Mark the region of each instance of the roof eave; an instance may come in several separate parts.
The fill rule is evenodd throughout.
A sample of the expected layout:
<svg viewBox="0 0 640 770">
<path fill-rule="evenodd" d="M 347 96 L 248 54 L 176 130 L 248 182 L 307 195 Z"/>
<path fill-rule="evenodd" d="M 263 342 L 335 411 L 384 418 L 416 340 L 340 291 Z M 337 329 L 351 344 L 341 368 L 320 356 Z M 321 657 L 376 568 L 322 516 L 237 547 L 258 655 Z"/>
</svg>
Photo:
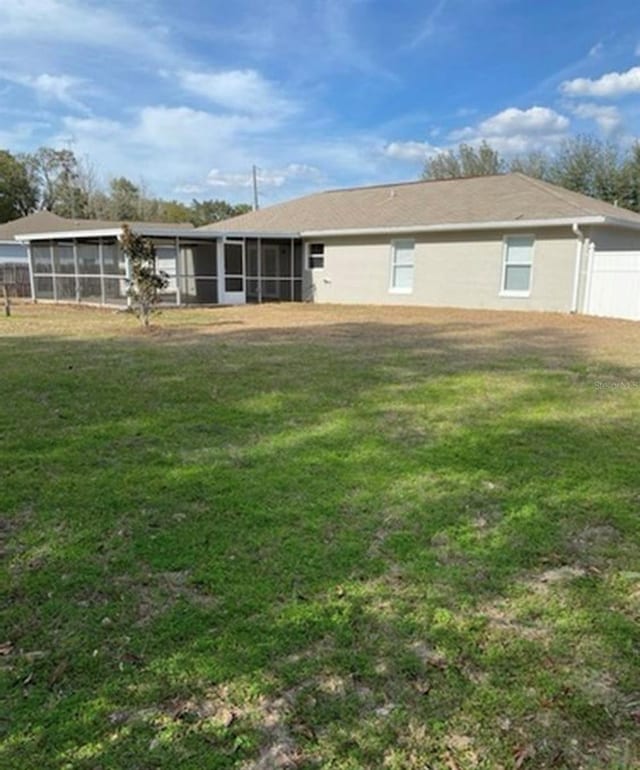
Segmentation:
<svg viewBox="0 0 640 770">
<path fill-rule="evenodd" d="M 368 228 L 353 228 L 318 230 L 303 230 L 301 234 L 304 238 L 348 235 L 374 235 L 468 231 L 517 229 L 530 228 L 582 225 L 600 225 L 608 223 L 608 218 L 594 215 L 568 218 L 515 220 L 455 223 Z M 640 227 L 640 223 L 628 226 Z M 622 220 L 614 224 L 623 224 Z"/>
<path fill-rule="evenodd" d="M 94 230 L 76 230 L 18 234 L 14 236 L 15 240 L 22 242 L 27 242 L 39 240 L 55 240 L 106 237 L 119 237 L 123 231 L 121 227 L 113 228 L 98 228 Z M 147 228 L 141 229 L 133 227 L 135 233 L 145 237 L 183 237 L 191 239 L 205 239 L 205 234 L 195 229 L 177 228 Z"/>
<path fill-rule="evenodd" d="M 636 222 L 631 221 L 626 219 L 609 216 L 604 217 L 604 221 L 605 220 L 602 224 L 619 227 L 624 227 L 626 228 L 640 230 L 640 221 Z"/>
<path fill-rule="evenodd" d="M 298 239 L 302 236 L 299 231 L 275 231 L 237 230 L 208 230 L 209 236 L 214 236 L 218 238 L 269 238 Z"/>
</svg>

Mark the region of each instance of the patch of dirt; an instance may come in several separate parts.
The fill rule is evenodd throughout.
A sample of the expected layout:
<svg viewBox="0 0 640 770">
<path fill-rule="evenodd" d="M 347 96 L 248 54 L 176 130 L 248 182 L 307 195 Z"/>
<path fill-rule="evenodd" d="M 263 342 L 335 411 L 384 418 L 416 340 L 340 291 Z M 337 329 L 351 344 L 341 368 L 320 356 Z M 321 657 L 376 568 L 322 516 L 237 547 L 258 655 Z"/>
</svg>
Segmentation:
<svg viewBox="0 0 640 770">
<path fill-rule="evenodd" d="M 445 532 L 437 532 L 431 539 L 431 546 L 435 549 L 437 561 L 440 565 L 449 566 L 462 565 L 468 563 L 468 557 L 460 547 L 459 545 L 452 541 L 449 535 Z"/>
<path fill-rule="evenodd" d="M 584 528 L 574 537 L 573 542 L 579 545 L 606 545 L 620 541 L 620 532 L 613 526 L 609 524 L 589 526 Z"/>
<path fill-rule="evenodd" d="M 410 645 L 409 649 L 421 662 L 424 666 L 442 669 L 446 668 L 448 664 L 446 656 L 439 652 L 422 641 L 417 641 Z"/>
<path fill-rule="evenodd" d="M 190 569 L 180 571 L 149 572 L 136 580 L 128 576 L 123 576 L 116 579 L 116 583 L 122 585 L 137 597 L 137 618 L 136 625 L 143 626 L 170 609 L 179 601 L 185 601 L 191 604 L 204 609 L 210 609 L 215 607 L 219 601 L 217 597 L 208 593 L 192 583 Z"/>
<path fill-rule="evenodd" d="M 503 513 L 498 507 L 492 508 L 490 507 L 476 512 L 475 513 L 471 523 L 476 532 L 481 536 L 490 532 L 492 528 L 503 518 Z"/>
<path fill-rule="evenodd" d="M 606 670 L 581 670 L 577 686 L 591 703 L 601 705 L 606 711 L 610 718 L 616 721 L 623 719 L 630 718 L 640 725 L 640 690 L 630 694 L 622 691 L 614 673 Z"/>
<path fill-rule="evenodd" d="M 489 673 L 476 665 L 468 661 L 463 661 L 461 668 L 462 672 L 467 679 L 475 685 L 485 685 L 489 680 Z"/>
<path fill-rule="evenodd" d="M 302 760 L 302 755 L 287 725 L 287 720 L 292 711 L 295 700 L 302 687 L 297 687 L 284 692 L 281 696 L 273 699 L 265 698 L 261 699 L 258 705 L 257 714 L 258 724 L 265 737 L 265 744 L 257 759 L 244 765 L 242 770 L 285 770 L 289 768 L 296 768 Z"/>
<path fill-rule="evenodd" d="M 517 619 L 511 611 L 503 604 L 494 604 L 482 608 L 481 613 L 488 621 L 488 627 L 489 631 L 518 636 L 525 639 L 533 641 L 544 641 L 549 640 L 552 634 L 551 629 L 540 624 L 526 624 Z"/>
<path fill-rule="evenodd" d="M 613 545 L 617 548 L 624 547 L 624 542 L 620 532 L 613 526 L 609 524 L 586 526 L 576 533 L 569 536 L 567 544 L 567 550 L 574 555 L 583 564 L 593 567 L 606 568 L 609 561 L 606 553 Z"/>
<path fill-rule="evenodd" d="M 387 704 L 376 708 L 375 695 L 371 689 L 354 681 L 350 676 L 343 676 L 333 671 L 324 671 L 273 697 L 263 697 L 246 712 L 252 723 L 264 734 L 264 745 L 257 759 L 243 765 L 243 770 L 272 770 L 282 768 L 295 768 L 301 765 L 307 766 L 314 763 L 314 757 L 305 752 L 296 742 L 296 736 L 315 736 L 314 725 L 295 721 L 295 712 L 302 705 L 315 705 L 320 698 L 333 698 L 340 699 L 354 693 L 360 702 L 363 712 L 372 713 L 378 716 L 388 715 L 395 706 Z"/>
<path fill-rule="evenodd" d="M 587 569 L 581 566 L 569 565 L 565 565 L 560 567 L 551 568 L 530 577 L 524 582 L 529 590 L 539 594 L 544 594 L 548 593 L 551 587 L 565 584 L 576 578 L 583 577 L 588 574 Z"/>
<path fill-rule="evenodd" d="M 462 767 L 471 769 L 477 767 L 479 763 L 479 757 L 473 747 L 474 743 L 473 739 L 467 735 L 456 733 L 450 733 L 447 737 L 445 742 L 449 750 L 455 757 L 458 763 L 462 763 Z M 461 766 L 459 765 L 451 765 L 452 767 Z"/>
<path fill-rule="evenodd" d="M 606 706 L 622 700 L 617 688 L 617 683 L 614 676 L 608 672 L 604 671 L 592 671 L 584 673 L 580 686 L 583 692 L 592 703 L 601 703 Z"/>
<path fill-rule="evenodd" d="M 284 660 L 287 665 L 294 664 L 305 660 L 314 659 L 319 659 L 328 655 L 335 647 L 334 640 L 330 637 L 325 637 L 311 644 L 306 648 L 297 652 L 288 655 Z"/>
<path fill-rule="evenodd" d="M 347 689 L 347 682 L 344 677 L 343 677 L 333 673 L 320 675 L 317 680 L 317 686 L 320 691 L 326 694 L 336 696 L 344 696 Z"/>
<path fill-rule="evenodd" d="M 170 701 L 163 706 L 162 713 L 175 721 L 196 722 L 211 721 L 223 727 L 228 727 L 245 712 L 232 703 L 225 688 L 209 692 L 203 698 L 177 698 Z"/>
<path fill-rule="evenodd" d="M 183 697 L 173 698 L 157 706 L 130 710 L 117 710 L 106 716 L 109 723 L 116 726 L 140 722 L 147 723 L 154 723 L 157 727 L 161 727 L 169 722 L 183 722 L 190 725 L 210 722 L 222 727 L 228 727 L 238 719 L 246 717 L 248 710 L 234 701 L 227 687 L 223 685 L 210 689 L 201 696 Z"/>
</svg>

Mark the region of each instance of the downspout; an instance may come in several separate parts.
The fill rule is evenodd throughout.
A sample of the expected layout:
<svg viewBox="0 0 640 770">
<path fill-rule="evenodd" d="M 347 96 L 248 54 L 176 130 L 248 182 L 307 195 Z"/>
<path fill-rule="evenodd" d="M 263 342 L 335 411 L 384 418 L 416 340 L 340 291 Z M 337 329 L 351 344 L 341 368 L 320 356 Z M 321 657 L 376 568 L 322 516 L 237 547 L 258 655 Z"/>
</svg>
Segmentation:
<svg viewBox="0 0 640 770">
<path fill-rule="evenodd" d="M 572 226 L 572 230 L 577 239 L 574 279 L 573 288 L 571 308 L 571 313 L 577 313 L 579 301 L 579 289 L 583 248 L 585 240 L 585 236 L 576 222 Z"/>
</svg>

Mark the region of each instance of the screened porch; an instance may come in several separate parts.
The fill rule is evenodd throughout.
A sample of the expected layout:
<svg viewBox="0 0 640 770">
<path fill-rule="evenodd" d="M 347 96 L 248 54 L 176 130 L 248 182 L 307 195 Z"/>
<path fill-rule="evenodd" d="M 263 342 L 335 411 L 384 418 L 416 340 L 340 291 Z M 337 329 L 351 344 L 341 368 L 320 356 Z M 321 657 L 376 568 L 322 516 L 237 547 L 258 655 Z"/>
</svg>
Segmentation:
<svg viewBox="0 0 640 770">
<path fill-rule="evenodd" d="M 243 304 L 248 302 L 303 301 L 303 265 L 301 240 L 293 238 L 225 237 L 195 231 L 179 236 L 147 236 L 155 245 L 157 268 L 168 275 L 168 286 L 161 292 L 160 305 L 184 305 Z M 79 234 L 75 237 L 32 237 L 28 244 L 31 287 L 33 299 L 65 302 L 81 302 L 113 306 L 127 306 L 130 268 L 114 231 L 102 234 Z"/>
</svg>

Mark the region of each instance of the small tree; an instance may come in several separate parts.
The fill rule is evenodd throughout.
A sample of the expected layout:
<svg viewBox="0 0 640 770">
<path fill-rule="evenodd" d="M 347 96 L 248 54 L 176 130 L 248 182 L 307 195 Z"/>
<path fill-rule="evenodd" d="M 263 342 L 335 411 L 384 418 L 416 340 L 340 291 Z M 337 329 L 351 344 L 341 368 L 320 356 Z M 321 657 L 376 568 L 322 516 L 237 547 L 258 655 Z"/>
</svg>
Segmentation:
<svg viewBox="0 0 640 770">
<path fill-rule="evenodd" d="M 151 313 L 159 298 L 159 292 L 168 286 L 168 278 L 167 274 L 156 269 L 156 254 L 154 244 L 147 239 L 134 233 L 127 224 L 124 224 L 121 239 L 122 249 L 131 266 L 131 275 L 129 282 L 128 295 L 131 299 L 136 313 L 145 328 L 149 327 Z"/>
</svg>

